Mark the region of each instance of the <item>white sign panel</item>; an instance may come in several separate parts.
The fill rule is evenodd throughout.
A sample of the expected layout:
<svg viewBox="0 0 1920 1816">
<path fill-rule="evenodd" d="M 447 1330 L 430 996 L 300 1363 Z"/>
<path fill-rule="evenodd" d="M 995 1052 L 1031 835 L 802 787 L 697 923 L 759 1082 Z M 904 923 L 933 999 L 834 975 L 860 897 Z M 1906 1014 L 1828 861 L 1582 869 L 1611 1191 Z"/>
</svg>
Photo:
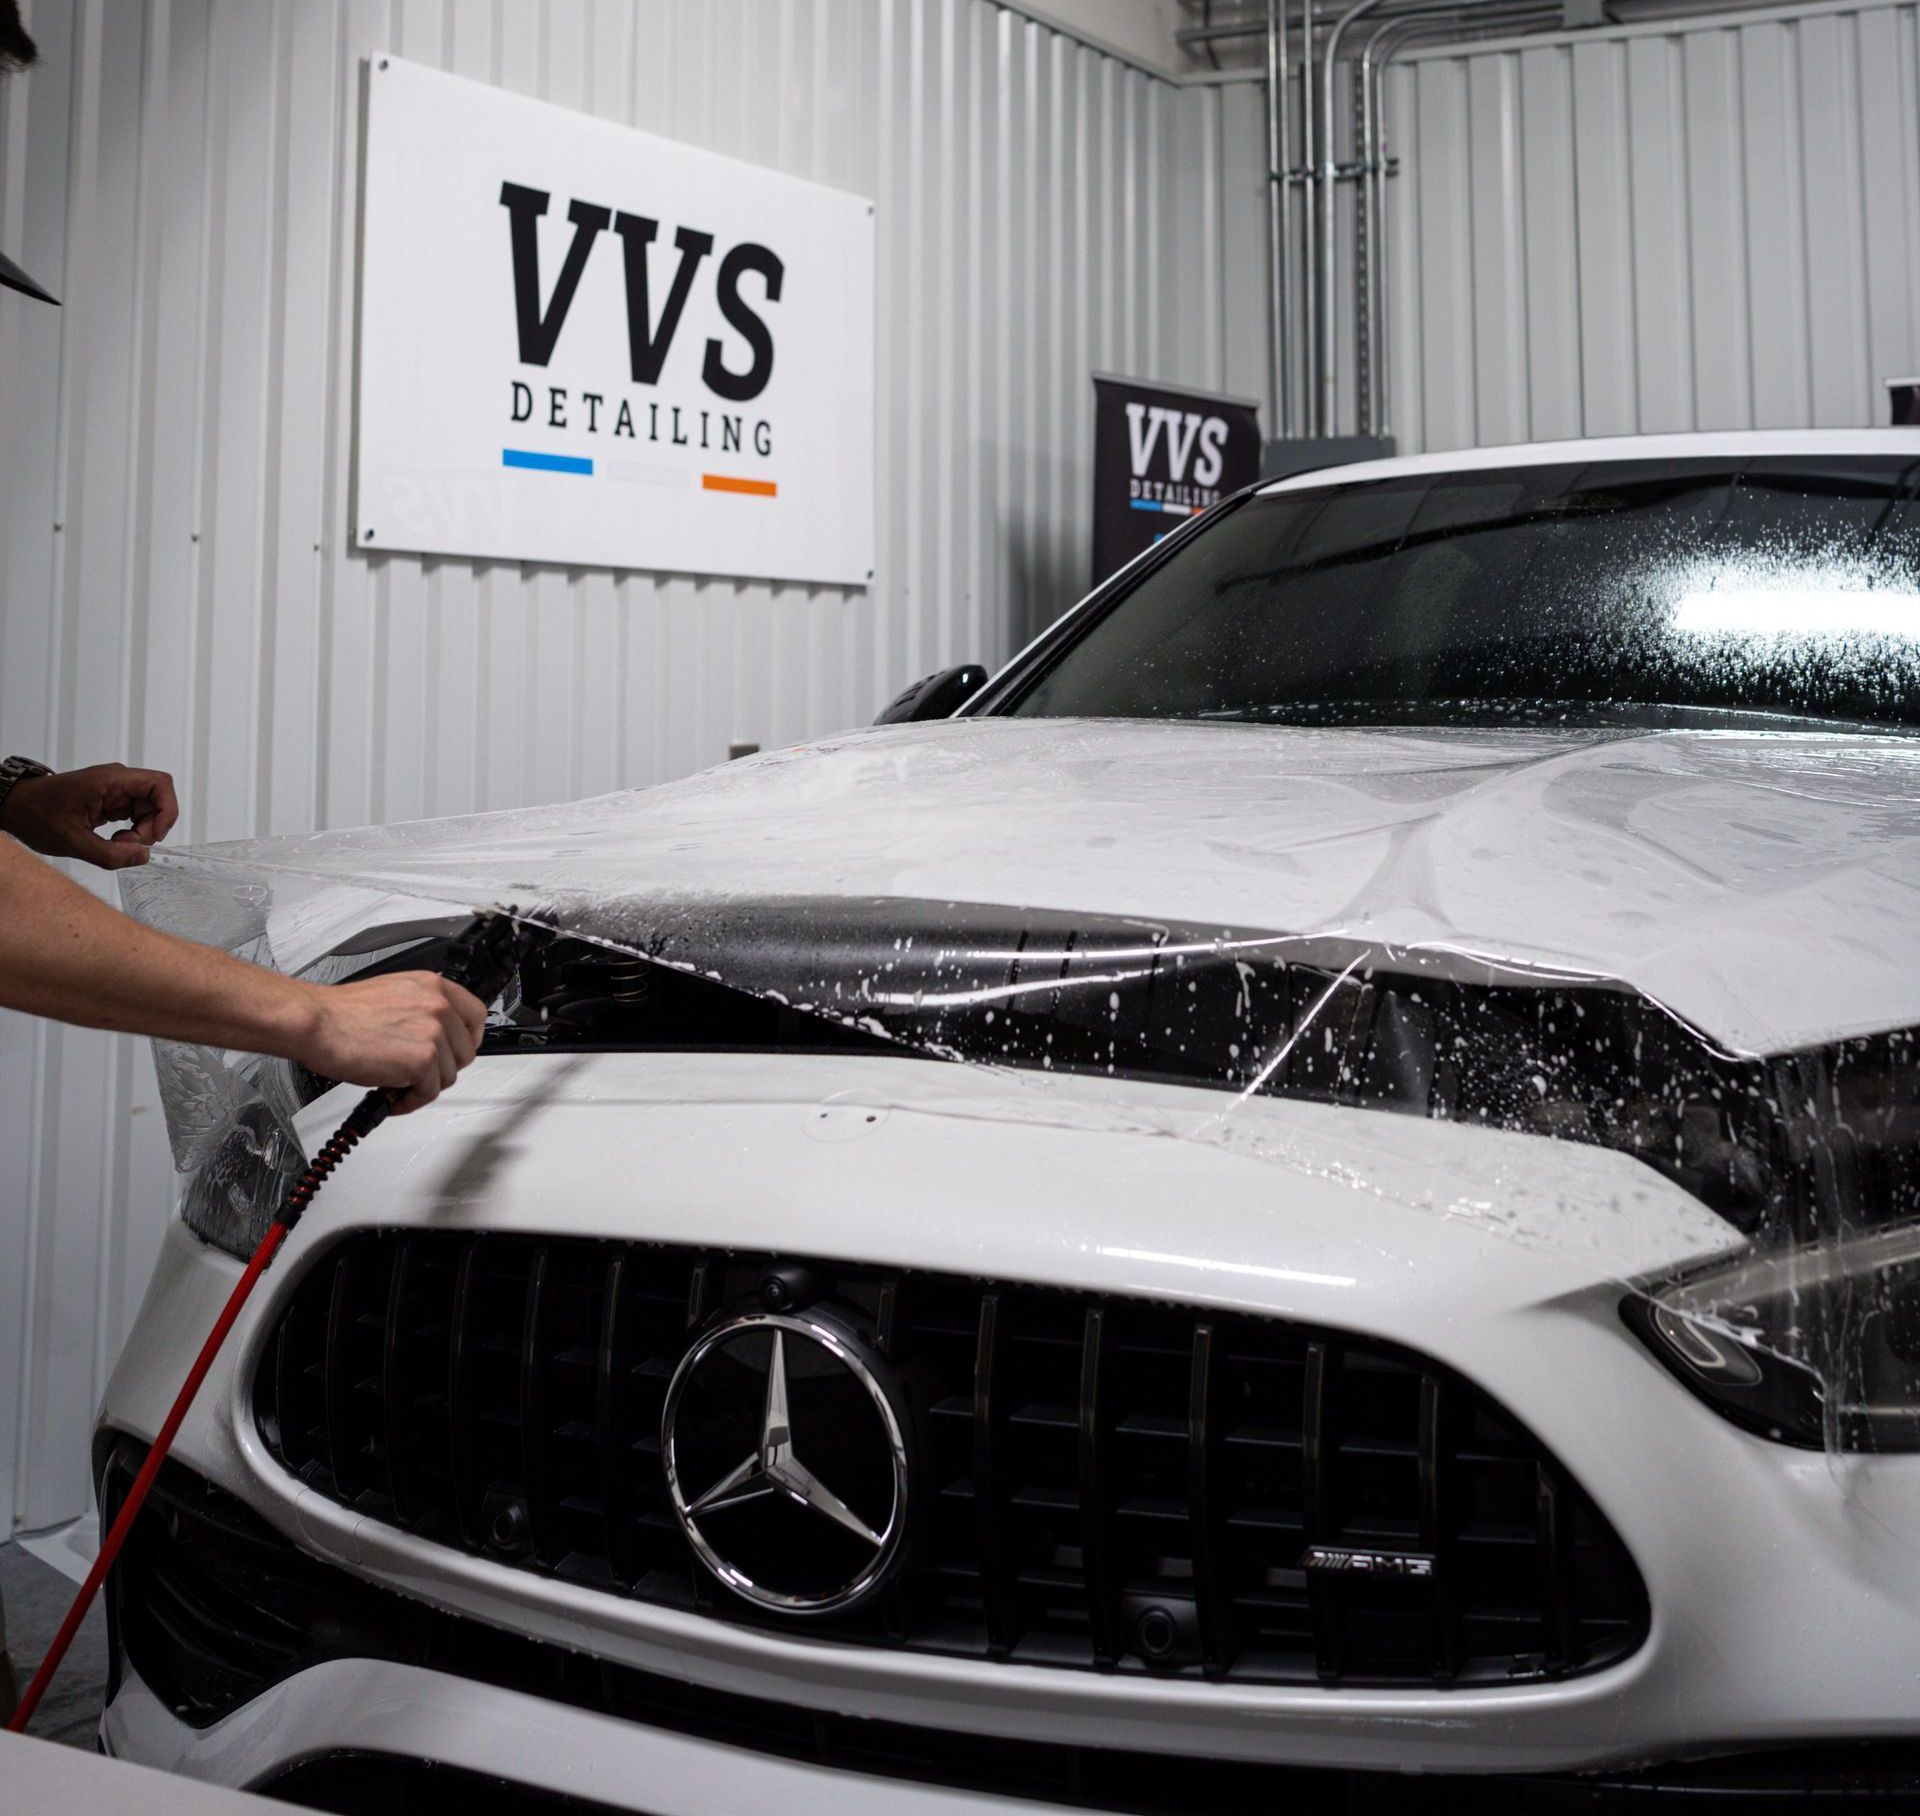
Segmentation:
<svg viewBox="0 0 1920 1816">
<path fill-rule="evenodd" d="M 874 223 L 867 200 L 385 56 L 370 66 L 361 283 L 355 529 L 359 548 L 859 585 L 872 578 L 874 534 Z"/>
</svg>

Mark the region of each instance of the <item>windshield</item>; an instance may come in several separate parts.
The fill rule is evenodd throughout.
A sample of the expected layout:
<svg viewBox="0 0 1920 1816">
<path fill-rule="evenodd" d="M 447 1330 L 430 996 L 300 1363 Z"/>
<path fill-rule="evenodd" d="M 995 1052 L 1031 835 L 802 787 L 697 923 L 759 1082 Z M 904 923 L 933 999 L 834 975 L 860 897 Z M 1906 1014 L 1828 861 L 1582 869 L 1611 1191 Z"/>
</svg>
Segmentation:
<svg viewBox="0 0 1920 1816">
<path fill-rule="evenodd" d="M 1740 725 L 1808 722 L 1920 728 L 1920 463 L 1881 455 L 1535 465 L 1338 484 L 1251 498 L 1174 553 L 1090 623 L 1005 710 L 1027 716 L 1229 719 L 1284 723 Z"/>
</svg>

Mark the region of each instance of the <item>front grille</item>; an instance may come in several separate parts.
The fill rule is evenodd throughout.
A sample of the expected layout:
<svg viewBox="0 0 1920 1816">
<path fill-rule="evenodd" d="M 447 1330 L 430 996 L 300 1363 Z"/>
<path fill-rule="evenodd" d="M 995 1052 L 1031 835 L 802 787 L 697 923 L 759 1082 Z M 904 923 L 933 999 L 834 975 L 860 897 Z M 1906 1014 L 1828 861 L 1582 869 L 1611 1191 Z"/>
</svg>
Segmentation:
<svg viewBox="0 0 1920 1816">
<path fill-rule="evenodd" d="M 1439 1365 L 1383 1344 L 1277 1321 L 930 1274 L 808 1262 L 825 1295 L 861 1325 L 908 1386 L 919 1431 L 910 1544 L 904 1568 L 872 1603 L 797 1630 L 942 1654 L 1253 1682 L 1388 1685 L 1505 1683 L 1587 1672 L 1622 1658 L 1645 1637 L 1648 1610 L 1640 1577 L 1604 1517 L 1542 1445 L 1481 1391 Z M 652 1245 L 432 1232 L 365 1232 L 331 1248 L 298 1281 L 259 1369 L 256 1399 L 262 1434 L 283 1465 L 326 1496 L 426 1538 L 621 1595 L 796 1632 L 727 1593 L 698 1566 L 671 1512 L 658 1430 L 667 1383 L 695 1328 L 753 1296 L 772 1259 Z M 1418 1577 L 1302 1569 L 1309 1546 L 1429 1564 Z"/>
</svg>

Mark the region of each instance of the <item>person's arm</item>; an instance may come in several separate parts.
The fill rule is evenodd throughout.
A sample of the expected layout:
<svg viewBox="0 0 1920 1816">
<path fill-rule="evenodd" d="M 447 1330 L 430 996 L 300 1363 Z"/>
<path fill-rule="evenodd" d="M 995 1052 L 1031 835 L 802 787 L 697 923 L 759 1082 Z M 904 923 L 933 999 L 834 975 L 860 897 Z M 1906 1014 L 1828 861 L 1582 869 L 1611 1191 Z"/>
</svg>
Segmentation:
<svg viewBox="0 0 1920 1816">
<path fill-rule="evenodd" d="M 394 1107 L 401 1113 L 432 1101 L 476 1055 L 486 1010 L 469 992 L 427 971 L 330 986 L 310 984 L 140 925 L 4 838 L 0 837 L 0 1006 L 89 1027 L 294 1058 L 321 1077 L 403 1093 Z"/>
</svg>

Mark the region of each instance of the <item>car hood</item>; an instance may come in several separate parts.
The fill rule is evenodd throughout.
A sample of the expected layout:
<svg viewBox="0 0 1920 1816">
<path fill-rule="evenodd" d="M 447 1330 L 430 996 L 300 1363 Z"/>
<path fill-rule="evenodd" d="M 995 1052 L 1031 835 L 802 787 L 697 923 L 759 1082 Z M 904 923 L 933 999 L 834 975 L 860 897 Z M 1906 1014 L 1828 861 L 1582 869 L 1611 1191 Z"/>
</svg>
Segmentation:
<svg viewBox="0 0 1920 1816">
<path fill-rule="evenodd" d="M 1763 1055 L 1920 1022 L 1920 739 L 1811 733 L 1286 728 L 1138 721 L 961 720 L 856 732 L 742 760 L 669 785 L 543 809 L 201 848 L 132 881 L 152 920 L 181 924 L 181 903 L 166 903 L 165 867 L 333 884 L 323 913 L 310 891 L 284 890 L 273 948 L 288 965 L 381 897 L 456 904 L 567 901 L 574 926 L 594 903 L 648 906 L 759 902 L 976 904 L 1285 935 L 1372 955 L 1373 962 L 1614 983 L 1650 997 L 1733 1051 Z"/>
</svg>

